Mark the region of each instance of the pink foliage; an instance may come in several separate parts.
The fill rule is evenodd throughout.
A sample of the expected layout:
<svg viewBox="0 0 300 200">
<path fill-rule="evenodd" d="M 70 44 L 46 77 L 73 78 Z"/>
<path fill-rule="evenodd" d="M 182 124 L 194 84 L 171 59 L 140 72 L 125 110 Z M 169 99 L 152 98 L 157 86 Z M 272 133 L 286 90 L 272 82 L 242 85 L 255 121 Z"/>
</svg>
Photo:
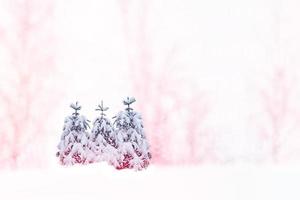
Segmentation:
<svg viewBox="0 0 300 200">
<path fill-rule="evenodd" d="M 55 97 L 55 93 L 49 90 L 49 82 L 53 74 L 54 65 L 53 48 L 54 39 L 52 29 L 53 6 L 53 1 L 49 0 L 44 1 L 34 0 L 13 0 L 9 1 L 3 1 L 1 6 L 5 6 L 9 18 L 7 22 L 0 20 L 0 46 L 4 51 L 4 74 L 1 74 L 0 97 L 0 104 L 1 110 L 0 117 L 2 122 L 0 126 L 0 168 L 7 167 L 17 168 L 21 166 L 40 166 L 42 163 L 42 151 L 36 148 L 41 148 L 43 139 L 45 136 L 45 122 L 47 121 L 51 108 L 50 104 Z M 50 91 L 53 95 L 47 95 Z"/>
<path fill-rule="evenodd" d="M 140 1 L 137 13 L 136 21 L 131 21 L 129 9 L 131 8 L 132 2 L 128 1 L 120 1 L 123 23 L 124 34 L 128 50 L 128 57 L 130 68 L 130 80 L 132 80 L 134 94 L 140 102 L 138 102 L 139 110 L 143 115 L 146 133 L 150 143 L 151 152 L 153 157 L 152 162 L 159 164 L 172 164 L 176 163 L 181 164 L 187 163 L 188 164 L 202 163 L 208 161 L 213 162 L 218 161 L 214 151 L 214 139 L 210 132 L 204 128 L 204 123 L 209 110 L 206 95 L 191 83 L 177 79 L 175 76 L 176 71 L 172 69 L 174 60 L 177 52 L 177 48 L 172 48 L 159 63 L 159 66 L 154 64 L 155 58 L 155 50 L 150 46 L 151 36 L 147 31 L 148 9 L 148 1 Z M 178 142 L 175 138 L 178 134 L 181 139 L 180 145 L 185 144 L 181 155 L 174 152 L 178 149 Z"/>
</svg>

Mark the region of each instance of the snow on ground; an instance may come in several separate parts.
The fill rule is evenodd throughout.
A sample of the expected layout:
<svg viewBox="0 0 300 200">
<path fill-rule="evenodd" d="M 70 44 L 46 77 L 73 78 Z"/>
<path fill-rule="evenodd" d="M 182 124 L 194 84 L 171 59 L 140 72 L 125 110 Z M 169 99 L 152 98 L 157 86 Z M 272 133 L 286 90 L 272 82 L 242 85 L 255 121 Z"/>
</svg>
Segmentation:
<svg viewBox="0 0 300 200">
<path fill-rule="evenodd" d="M 139 199 L 194 199 L 200 200 L 223 199 L 235 200 L 239 199 L 244 200 L 255 200 L 259 199 L 268 200 L 274 200 L 285 199 L 287 200 L 300 199 L 299 182 L 300 184 L 300 170 L 295 167 L 281 167 L 227 166 L 175 167 L 162 167 L 150 166 L 147 170 L 139 172 L 129 171 L 131 170 L 117 171 L 104 164 L 95 164 L 90 166 L 61 168 L 44 170 L 8 172 L 0 171 L 0 190 L 1 200 L 16 199 L 41 200 L 52 199 L 50 200 L 69 199 L 75 200 L 80 199 L 92 200 L 101 199 L 128 199 L 132 200 Z"/>
</svg>

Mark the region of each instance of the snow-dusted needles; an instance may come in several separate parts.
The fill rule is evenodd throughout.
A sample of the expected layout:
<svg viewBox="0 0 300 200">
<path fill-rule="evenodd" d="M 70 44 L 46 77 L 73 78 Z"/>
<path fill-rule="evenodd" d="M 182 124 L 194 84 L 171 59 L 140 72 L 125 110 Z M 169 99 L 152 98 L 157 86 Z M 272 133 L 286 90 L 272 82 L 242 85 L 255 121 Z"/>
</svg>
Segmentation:
<svg viewBox="0 0 300 200">
<path fill-rule="evenodd" d="M 81 105 L 80 107 L 77 101 L 74 105 L 73 103 L 69 106 L 75 110 L 75 113 L 73 113 L 76 117 L 78 115 L 78 111 L 81 109 Z"/>
<path fill-rule="evenodd" d="M 94 109 L 97 111 L 101 111 L 101 116 L 105 116 L 104 112 L 108 110 L 110 108 L 108 107 L 104 107 L 103 102 L 101 99 L 101 105 L 98 105 L 98 108 Z"/>
<path fill-rule="evenodd" d="M 97 106 L 96 110 L 101 112 L 100 116 L 95 119 L 90 133 L 88 130 L 90 121 L 77 112 L 82 109 L 78 102 L 70 106 L 76 111 L 65 119 L 63 131 L 59 145 L 57 155 L 62 165 L 86 164 L 104 161 L 118 169 L 130 169 L 141 170 L 148 167 L 151 158 L 151 154 L 149 150 L 149 145 L 144 132 L 143 127 L 142 117 L 129 106 L 136 101 L 134 97 L 128 97 L 123 100 L 123 104 L 127 106 L 124 111 L 120 111 L 114 118 L 113 125 L 104 112 L 110 108 L 104 106 L 103 101 Z"/>
<path fill-rule="evenodd" d="M 130 108 L 130 105 L 136 101 L 134 97 L 127 97 L 124 101 L 123 99 L 123 104 L 127 106 L 129 106 L 125 109 L 130 112 L 130 111 L 134 109 Z"/>
</svg>

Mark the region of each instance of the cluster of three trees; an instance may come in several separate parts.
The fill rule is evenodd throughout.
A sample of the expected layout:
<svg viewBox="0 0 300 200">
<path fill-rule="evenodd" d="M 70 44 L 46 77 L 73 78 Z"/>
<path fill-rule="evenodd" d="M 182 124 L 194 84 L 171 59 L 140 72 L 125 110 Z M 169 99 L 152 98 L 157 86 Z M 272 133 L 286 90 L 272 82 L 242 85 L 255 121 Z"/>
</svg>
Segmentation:
<svg viewBox="0 0 300 200">
<path fill-rule="evenodd" d="M 108 107 L 104 107 L 102 101 L 96 110 L 101 111 L 101 115 L 95 119 L 90 135 L 88 132 L 89 126 L 89 121 L 84 116 L 79 114 L 78 112 L 81 108 L 78 103 L 70 105 L 75 111 L 72 115 L 67 117 L 65 120 L 63 131 L 58 148 L 57 156 L 58 156 L 62 165 L 84 164 L 105 161 L 112 165 L 117 169 L 123 169 L 127 168 L 140 170 L 147 167 L 149 164 L 151 157 L 149 150 L 149 145 L 145 136 L 143 126 L 141 115 L 133 110 L 130 106 L 136 99 L 127 97 L 123 102 L 127 107 L 124 111 L 120 111 L 114 118 L 114 122 L 113 125 L 106 116 L 104 112 L 108 110 Z"/>
</svg>

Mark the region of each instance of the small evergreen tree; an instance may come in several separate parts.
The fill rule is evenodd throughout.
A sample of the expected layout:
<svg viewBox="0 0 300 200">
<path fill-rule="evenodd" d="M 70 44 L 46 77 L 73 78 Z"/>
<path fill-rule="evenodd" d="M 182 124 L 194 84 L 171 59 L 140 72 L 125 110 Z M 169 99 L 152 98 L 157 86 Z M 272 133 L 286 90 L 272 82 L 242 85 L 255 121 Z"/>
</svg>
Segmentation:
<svg viewBox="0 0 300 200">
<path fill-rule="evenodd" d="M 104 107 L 103 102 L 102 100 L 100 105 L 97 106 L 99 107 L 95 110 L 97 111 L 101 111 L 101 113 L 99 117 L 97 117 L 93 124 L 93 126 L 89 142 L 89 148 L 92 153 L 94 156 L 89 159 L 89 162 L 107 161 L 109 163 L 113 165 L 116 165 L 118 158 L 117 160 L 118 155 L 117 148 L 118 147 L 116 138 L 113 127 L 110 121 L 106 116 L 104 112 L 108 110 L 109 109 L 108 107 Z"/>
<path fill-rule="evenodd" d="M 123 111 L 119 112 L 115 119 L 114 124 L 116 127 L 116 136 L 117 134 L 119 144 L 118 149 L 120 156 L 117 166 L 114 166 L 118 169 L 132 168 L 138 170 L 140 170 L 147 167 L 151 158 L 151 155 L 149 151 L 149 145 L 144 133 L 142 120 L 141 115 L 133 110 L 130 105 L 136 101 L 135 98 L 131 98 L 127 97 L 122 103 L 128 107 Z"/>
<path fill-rule="evenodd" d="M 70 116 L 66 117 L 64 124 L 63 131 L 60 142 L 58 145 L 58 150 L 57 155 L 59 158 L 61 164 L 64 165 L 82 164 L 86 163 L 87 153 L 87 145 L 89 136 L 88 135 L 87 130 L 89 127 L 88 120 L 77 112 L 82 108 L 78 104 L 78 102 L 69 106 L 76 111 Z"/>
</svg>

